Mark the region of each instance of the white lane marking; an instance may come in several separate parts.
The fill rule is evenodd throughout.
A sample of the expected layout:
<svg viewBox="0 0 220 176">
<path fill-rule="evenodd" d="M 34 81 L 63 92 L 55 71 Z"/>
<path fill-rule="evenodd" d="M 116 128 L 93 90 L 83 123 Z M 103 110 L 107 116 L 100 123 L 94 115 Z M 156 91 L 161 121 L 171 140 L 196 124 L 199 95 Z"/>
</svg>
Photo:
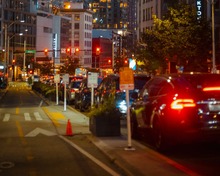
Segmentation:
<svg viewBox="0 0 220 176">
<path fill-rule="evenodd" d="M 43 101 L 42 99 L 39 105 L 39 107 L 41 107 L 43 103 Z"/>
<path fill-rule="evenodd" d="M 3 120 L 5 122 L 9 121 L 10 117 L 10 114 L 5 114 Z"/>
<path fill-rule="evenodd" d="M 31 121 L 31 118 L 29 113 L 24 113 L 25 120 L 27 121 Z"/>
<path fill-rule="evenodd" d="M 119 174 L 106 165 L 96 158 L 81 148 L 75 144 L 71 141 L 70 141 L 64 137 L 60 135 L 59 136 L 59 137 L 69 144 L 83 154 L 90 159 L 95 163 L 105 170 L 106 171 L 113 176 L 120 176 L 120 174 Z"/>
<path fill-rule="evenodd" d="M 47 136 L 53 136 L 57 135 L 57 134 L 50 131 L 39 128 L 35 128 L 34 130 L 30 132 L 26 135 L 24 136 L 27 137 L 34 137 L 38 135 L 39 134 L 43 134 Z"/>
<path fill-rule="evenodd" d="M 40 112 L 34 112 L 34 117 L 35 115 L 36 120 L 43 120 L 39 113 Z"/>
</svg>

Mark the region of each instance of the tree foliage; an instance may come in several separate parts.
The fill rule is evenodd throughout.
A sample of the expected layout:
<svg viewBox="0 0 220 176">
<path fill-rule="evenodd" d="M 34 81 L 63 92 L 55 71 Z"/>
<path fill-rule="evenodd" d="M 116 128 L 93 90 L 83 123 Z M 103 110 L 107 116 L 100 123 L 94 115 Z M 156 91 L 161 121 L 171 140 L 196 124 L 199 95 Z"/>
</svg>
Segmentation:
<svg viewBox="0 0 220 176">
<path fill-rule="evenodd" d="M 188 5 L 184 4 L 179 4 L 176 6 L 168 8 L 168 10 L 162 20 L 153 15 L 153 29 L 147 29 L 142 35 L 141 44 L 138 48 L 137 53 L 137 59 L 145 63 L 145 69 L 150 70 L 154 70 L 160 67 L 165 71 L 168 62 L 175 62 L 179 66 L 184 66 L 184 71 L 204 71 L 207 66 L 207 61 L 211 48 L 211 29 L 208 21 L 201 19 L 197 19 L 196 9 L 195 9 Z"/>
<path fill-rule="evenodd" d="M 60 67 L 60 72 L 62 73 L 64 73 L 73 74 L 71 75 L 75 74 L 75 69 L 79 67 L 79 60 L 78 58 L 70 57 L 68 58 L 67 58 L 66 62 L 61 66 Z"/>
</svg>

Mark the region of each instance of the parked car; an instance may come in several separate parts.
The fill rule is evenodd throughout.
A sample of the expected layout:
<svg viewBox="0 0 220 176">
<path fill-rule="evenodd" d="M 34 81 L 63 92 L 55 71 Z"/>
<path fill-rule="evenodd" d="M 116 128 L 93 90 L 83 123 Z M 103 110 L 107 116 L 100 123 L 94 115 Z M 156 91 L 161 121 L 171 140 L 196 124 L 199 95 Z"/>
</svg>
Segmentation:
<svg viewBox="0 0 220 176">
<path fill-rule="evenodd" d="M 76 82 L 81 82 L 84 77 L 80 76 L 74 76 L 70 75 L 69 78 L 69 83 L 66 84 L 66 92 L 67 98 L 66 96 L 67 102 L 67 103 L 72 104 L 70 103 L 74 103 L 74 99 L 75 93 L 73 92 L 75 92 L 72 88 L 72 95 L 71 94 L 69 88 L 76 86 L 78 85 L 71 85 L 70 86 L 71 82 L 78 81 Z M 64 75 L 62 75 L 60 79 L 59 88 L 59 89 L 62 93 L 61 92 L 60 99 L 63 100 L 64 100 L 64 84 L 62 76 Z M 75 87 L 76 92 L 77 90 L 79 89 Z M 71 95 L 73 98 L 72 100 Z"/>
<path fill-rule="evenodd" d="M 33 82 L 40 82 L 40 76 L 36 75 L 33 75 L 32 78 Z"/>
<path fill-rule="evenodd" d="M 126 115 L 127 111 L 126 95 L 125 91 L 121 90 L 120 91 L 119 79 L 120 79 L 119 75 L 108 75 L 108 76 L 104 78 L 98 87 L 95 92 L 95 102 L 96 106 L 97 106 L 105 101 L 112 95 L 115 97 L 115 103 L 116 107 L 122 115 Z M 129 93 L 129 98 L 130 102 L 129 106 L 134 101 L 133 94 L 139 92 L 139 91 L 145 84 L 150 78 L 150 76 L 146 74 L 135 74 L 134 77 L 134 90 L 130 90 Z"/>
<path fill-rule="evenodd" d="M 75 107 L 76 109 L 80 109 L 81 112 L 85 111 L 89 111 L 91 107 L 91 88 L 88 88 L 87 85 L 87 80 L 88 82 L 87 78 L 84 78 L 81 83 L 79 89 L 80 90 L 76 92 L 75 97 Z M 98 79 L 98 85 L 101 81 L 102 79 L 100 76 Z M 95 88 L 94 91 L 96 90 Z"/>
<path fill-rule="evenodd" d="M 75 95 L 76 93 L 79 89 L 79 87 L 82 81 L 80 78 L 79 80 L 75 80 L 70 82 L 67 86 L 66 91 L 66 100 L 68 104 L 71 104 L 75 102 Z"/>
<path fill-rule="evenodd" d="M 89 109 L 91 105 L 91 92 L 90 88 L 87 87 L 87 78 L 84 78 L 81 83 L 79 89 L 80 90 L 76 93 L 75 100 L 75 107 L 76 109 L 80 109 L 80 111 L 85 111 Z"/>
<path fill-rule="evenodd" d="M 194 141 L 206 141 L 211 139 L 218 140 L 220 139 L 220 74 L 215 74 L 189 73 L 187 74 L 176 74 L 156 76 L 149 80 L 140 92 L 138 96 L 131 106 L 131 130 L 132 138 L 139 138 L 149 136 L 152 140 L 154 147 L 159 150 L 169 149 L 172 145 Z"/>
</svg>

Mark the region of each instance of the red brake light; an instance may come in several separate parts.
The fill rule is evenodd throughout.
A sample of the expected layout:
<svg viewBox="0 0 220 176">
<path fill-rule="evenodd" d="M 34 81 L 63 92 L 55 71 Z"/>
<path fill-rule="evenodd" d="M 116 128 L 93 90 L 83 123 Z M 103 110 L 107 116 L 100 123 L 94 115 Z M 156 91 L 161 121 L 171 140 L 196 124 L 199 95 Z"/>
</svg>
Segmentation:
<svg viewBox="0 0 220 176">
<path fill-rule="evenodd" d="M 75 90 L 73 89 L 71 89 L 71 92 L 75 92 Z"/>
<path fill-rule="evenodd" d="M 194 107 L 197 105 L 195 104 L 193 99 L 176 99 L 178 100 L 174 100 L 171 104 L 171 109 L 181 110 L 182 109 L 185 107 Z"/>
<path fill-rule="evenodd" d="M 202 89 L 204 90 L 202 91 L 220 91 L 220 87 L 206 87 Z"/>
</svg>

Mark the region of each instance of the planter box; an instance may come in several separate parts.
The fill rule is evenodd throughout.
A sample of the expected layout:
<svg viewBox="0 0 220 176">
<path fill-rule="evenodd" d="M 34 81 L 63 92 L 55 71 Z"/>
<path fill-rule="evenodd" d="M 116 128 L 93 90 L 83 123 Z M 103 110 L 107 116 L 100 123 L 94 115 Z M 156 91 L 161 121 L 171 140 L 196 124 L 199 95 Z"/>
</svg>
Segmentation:
<svg viewBox="0 0 220 176">
<path fill-rule="evenodd" d="M 120 116 L 116 115 L 108 114 L 103 115 L 105 116 L 100 116 L 90 117 L 90 131 L 91 131 L 93 135 L 100 137 L 115 136 L 119 136 L 121 135 L 120 128 Z"/>
</svg>

